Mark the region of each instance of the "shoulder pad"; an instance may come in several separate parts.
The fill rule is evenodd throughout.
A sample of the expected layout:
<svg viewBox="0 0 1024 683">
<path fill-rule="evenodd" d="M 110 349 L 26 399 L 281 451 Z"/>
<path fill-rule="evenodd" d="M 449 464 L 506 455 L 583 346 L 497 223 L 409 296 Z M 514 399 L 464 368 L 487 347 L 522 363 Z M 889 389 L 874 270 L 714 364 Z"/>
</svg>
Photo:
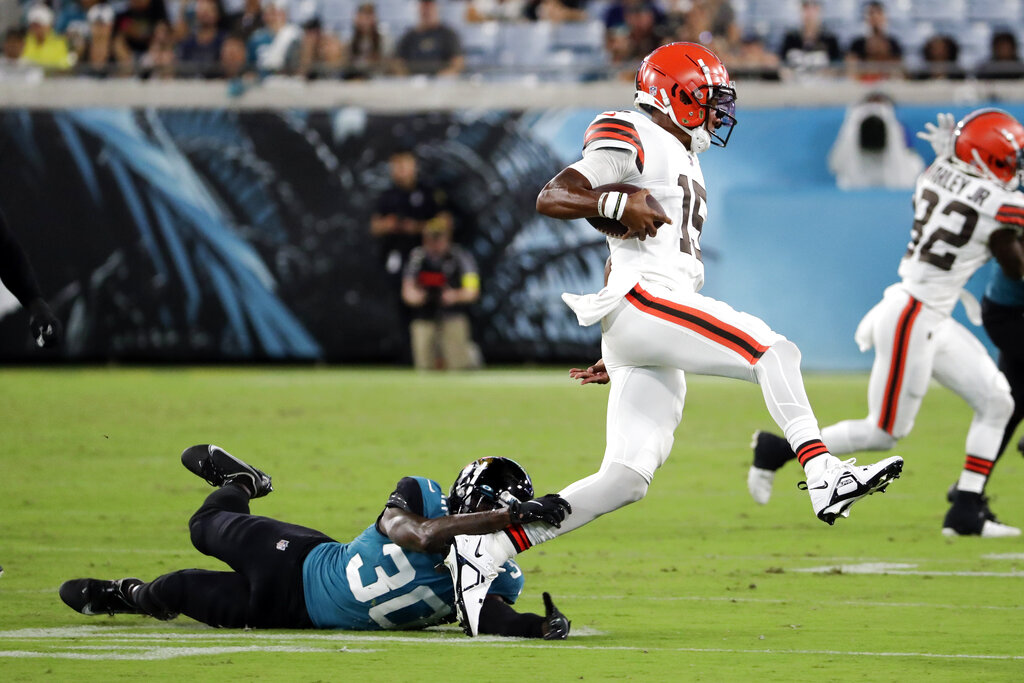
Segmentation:
<svg viewBox="0 0 1024 683">
<path fill-rule="evenodd" d="M 621 112 L 605 112 L 595 118 L 586 131 L 584 142 L 584 150 L 611 147 L 625 150 L 635 154 L 635 161 L 639 172 L 643 172 L 645 155 L 642 141 L 639 132 L 634 124 L 624 116 L 620 116 Z"/>
</svg>

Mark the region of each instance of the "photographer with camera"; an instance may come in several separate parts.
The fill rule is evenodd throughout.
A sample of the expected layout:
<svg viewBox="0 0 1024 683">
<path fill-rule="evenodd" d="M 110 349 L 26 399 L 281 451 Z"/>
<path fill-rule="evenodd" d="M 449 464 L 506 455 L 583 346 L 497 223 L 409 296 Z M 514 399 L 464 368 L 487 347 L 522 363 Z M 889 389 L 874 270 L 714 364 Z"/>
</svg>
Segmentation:
<svg viewBox="0 0 1024 683">
<path fill-rule="evenodd" d="M 478 352 L 472 341 L 467 307 L 479 298 L 480 286 L 476 262 L 468 252 L 452 241 L 451 217 L 443 212 L 426 223 L 423 229 L 423 244 L 412 250 L 403 275 L 402 298 L 411 310 L 410 334 L 414 367 L 421 370 L 442 368 L 449 369 L 466 369 L 480 365 Z"/>
</svg>

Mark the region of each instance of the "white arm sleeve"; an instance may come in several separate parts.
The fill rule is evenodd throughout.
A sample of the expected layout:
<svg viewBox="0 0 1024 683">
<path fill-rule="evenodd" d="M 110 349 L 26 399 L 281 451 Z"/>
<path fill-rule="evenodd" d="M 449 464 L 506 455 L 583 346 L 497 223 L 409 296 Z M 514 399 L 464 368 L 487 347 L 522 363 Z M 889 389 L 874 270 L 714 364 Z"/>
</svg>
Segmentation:
<svg viewBox="0 0 1024 683">
<path fill-rule="evenodd" d="M 608 147 L 586 150 L 582 159 L 568 166 L 581 173 L 591 184 L 591 188 L 611 183 L 627 182 L 635 173 L 635 165 L 633 161 L 633 154 L 624 150 Z"/>
</svg>

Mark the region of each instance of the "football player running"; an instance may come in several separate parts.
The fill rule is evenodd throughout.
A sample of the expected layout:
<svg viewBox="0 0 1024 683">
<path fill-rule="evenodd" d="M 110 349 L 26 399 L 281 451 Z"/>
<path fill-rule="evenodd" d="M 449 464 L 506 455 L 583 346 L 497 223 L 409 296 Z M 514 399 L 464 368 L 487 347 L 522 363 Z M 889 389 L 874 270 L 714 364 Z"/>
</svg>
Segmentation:
<svg viewBox="0 0 1024 683">
<path fill-rule="evenodd" d="M 573 370 L 572 375 L 585 383 L 610 380 L 604 458 L 599 471 L 561 491 L 572 509 L 560 529 L 545 523 L 514 525 L 504 532 L 481 537 L 458 536 L 447 561 L 456 585 L 460 621 L 471 635 L 476 631 L 476 611 L 498 566 L 517 553 L 579 527 L 604 514 L 644 498 L 655 472 L 667 459 L 683 412 L 686 373 L 732 377 L 761 385 L 767 408 L 804 466 L 813 510 L 828 525 L 849 514 L 850 506 L 867 495 L 884 488 L 901 473 L 902 458 L 892 456 L 868 467 L 838 460 L 826 449 L 802 384 L 799 349 L 760 320 L 698 293 L 705 279 L 699 241 L 708 216 L 705 183 L 698 157 L 713 145 L 725 147 L 734 127 L 736 91 L 723 64 L 714 53 L 695 43 L 673 43 L 658 48 L 643 60 L 636 77 L 635 105 L 639 112 L 611 111 L 600 114 L 586 130 L 582 158 L 559 173 L 541 190 L 536 203 L 541 214 L 564 220 L 598 216 L 617 219 L 628 229 L 622 238 L 609 237 L 611 268 L 605 288 L 587 296 L 562 295 L 582 325 L 602 324 L 602 359 L 588 370 Z M 611 183 L 627 183 L 643 188 L 630 194 L 593 189 Z M 645 200 L 650 193 L 664 208 L 665 214 L 651 208 Z"/>
<path fill-rule="evenodd" d="M 556 525 L 565 517 L 566 503 L 553 494 L 534 500 L 532 482 L 524 469 L 511 459 L 499 457 L 482 458 L 465 466 L 446 497 L 437 482 L 421 477 L 401 478 L 377 520 L 350 543 L 342 544 L 316 530 L 249 514 L 249 500 L 272 492 L 270 477 L 215 445 L 197 445 L 182 452 L 182 464 L 216 487 L 189 522 L 192 542 L 198 551 L 224 561 L 233 571 L 179 570 L 146 582 L 131 577 L 112 581 L 87 578 L 66 581 L 59 589 L 60 598 L 73 609 L 87 615 L 129 613 L 171 619 L 180 613 L 217 628 L 310 628 L 359 630 L 416 629 L 453 620 L 454 590 L 447 572 L 437 570 L 455 534 L 493 531 L 524 520 L 542 520 Z M 506 636 L 566 639 L 570 622 L 544 592 L 545 616 L 515 612 L 511 607 L 522 590 L 523 574 L 511 560 L 485 597 L 480 623 L 481 632 Z"/>
<path fill-rule="evenodd" d="M 949 496 L 951 504 L 943 522 L 943 534 L 991 537 L 1018 536 L 1021 530 L 999 522 L 989 508 L 984 489 L 1003 445 L 1004 431 L 1015 407 L 1008 383 L 979 340 L 968 329 L 950 317 L 957 300 L 962 300 L 970 318 L 980 323 L 976 301 L 962 289 L 973 273 L 993 255 L 1008 280 L 1019 283 L 1024 276 L 1024 243 L 1020 240 L 1024 221 L 1024 198 L 1017 190 L 1024 175 L 1024 127 L 1007 112 L 981 108 L 954 125 L 952 114 L 939 114 L 938 125 L 929 123 L 919 136 L 931 142 L 937 157 L 916 182 L 911 240 L 897 271 L 902 280 L 886 289 L 881 301 L 864 317 L 854 336 L 863 351 L 874 346 L 875 356 L 868 387 L 868 418 L 841 422 L 823 429 L 823 441 L 832 452 L 843 454 L 864 450 L 888 450 L 909 433 L 932 378 L 962 397 L 975 412 L 966 437 L 966 462 Z M 760 431 L 754 435 L 754 461 L 748 476 L 748 488 L 757 503 L 769 501 L 775 471 L 795 455 L 787 442 L 775 435 Z"/>
</svg>

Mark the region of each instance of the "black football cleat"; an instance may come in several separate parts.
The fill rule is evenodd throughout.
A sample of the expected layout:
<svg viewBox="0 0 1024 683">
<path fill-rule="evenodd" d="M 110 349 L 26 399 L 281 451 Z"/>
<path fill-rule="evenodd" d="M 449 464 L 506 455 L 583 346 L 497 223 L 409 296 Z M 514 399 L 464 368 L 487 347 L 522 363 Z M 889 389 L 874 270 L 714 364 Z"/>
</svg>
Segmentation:
<svg viewBox="0 0 1024 683">
<path fill-rule="evenodd" d="M 748 491 L 755 502 L 763 505 L 768 503 L 772 494 L 775 475 L 776 471 L 790 460 L 796 457 L 786 439 L 769 432 L 759 430 L 754 433 L 751 444 L 753 451 L 753 462 L 748 471 Z"/>
<path fill-rule="evenodd" d="M 181 455 L 182 464 L 189 470 L 215 487 L 220 487 L 230 483 L 242 483 L 249 492 L 252 499 L 264 496 L 272 492 L 271 477 L 230 454 L 220 447 L 210 444 L 203 444 L 186 448 Z"/>
<path fill-rule="evenodd" d="M 988 497 L 981 494 L 951 488 L 947 493 L 947 498 L 952 504 L 944 518 L 942 534 L 949 537 L 962 536 L 977 536 L 985 538 L 1003 538 L 1021 536 L 1021 529 L 1000 522 L 988 506 Z"/>
<path fill-rule="evenodd" d="M 545 619 L 543 623 L 544 640 L 566 640 L 570 631 L 571 621 L 554 605 L 549 593 L 545 592 L 542 595 L 545 608 Z"/>
<path fill-rule="evenodd" d="M 64 603 L 76 611 L 86 615 L 145 614 L 143 610 L 136 606 L 131 598 L 131 592 L 134 587 L 144 583 L 138 578 L 128 578 L 112 581 L 87 578 L 65 581 L 59 588 L 59 594 Z"/>
</svg>

